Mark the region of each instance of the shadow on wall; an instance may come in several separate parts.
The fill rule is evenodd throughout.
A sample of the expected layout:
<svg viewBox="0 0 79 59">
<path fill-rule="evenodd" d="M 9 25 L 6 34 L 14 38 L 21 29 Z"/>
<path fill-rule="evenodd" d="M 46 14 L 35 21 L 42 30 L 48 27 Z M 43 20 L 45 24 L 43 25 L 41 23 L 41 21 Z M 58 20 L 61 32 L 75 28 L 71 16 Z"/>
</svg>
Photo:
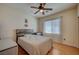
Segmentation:
<svg viewBox="0 0 79 59">
<path fill-rule="evenodd" d="M 16 30 L 13 30 L 13 41 L 17 42 L 16 41 Z"/>
</svg>

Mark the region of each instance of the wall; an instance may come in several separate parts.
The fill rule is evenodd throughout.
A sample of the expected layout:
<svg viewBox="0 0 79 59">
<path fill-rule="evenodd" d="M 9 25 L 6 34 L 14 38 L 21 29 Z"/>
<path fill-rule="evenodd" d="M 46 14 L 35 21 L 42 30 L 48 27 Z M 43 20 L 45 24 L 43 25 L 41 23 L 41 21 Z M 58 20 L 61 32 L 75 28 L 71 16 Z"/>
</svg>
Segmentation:
<svg viewBox="0 0 79 59">
<path fill-rule="evenodd" d="M 18 29 L 24 29 L 26 28 L 33 29 L 36 33 L 37 29 L 37 19 L 32 16 L 31 16 L 23 11 L 23 10 L 18 9 L 10 7 L 0 5 L 0 35 L 1 39 L 12 38 L 10 39 L 15 39 L 15 30 Z M 28 27 L 24 27 L 25 17 L 28 21 Z"/>
<path fill-rule="evenodd" d="M 57 37 L 55 36 L 55 39 L 53 38 L 54 40 L 59 41 L 60 38 L 61 43 L 66 44 L 66 45 L 75 46 L 75 47 L 79 47 L 78 44 L 79 44 L 78 40 L 79 41 L 79 38 L 78 38 L 78 19 L 77 19 L 77 8 L 75 7 L 74 8 L 71 8 L 67 10 L 61 11 L 61 12 L 51 15 L 45 17 L 38 18 L 38 21 L 39 21 L 38 26 L 39 27 L 38 30 L 39 32 L 42 32 L 43 31 L 43 23 L 45 21 L 45 19 L 52 19 L 57 17 L 62 17 L 61 30 L 62 31 L 61 34 L 62 34 L 61 38 L 60 37 L 57 36 Z M 64 40 L 64 38 L 67 40 Z M 52 35 L 52 37 L 54 36 Z M 57 38 L 57 37 L 59 37 Z M 61 39 L 61 38 L 63 38 Z"/>
</svg>

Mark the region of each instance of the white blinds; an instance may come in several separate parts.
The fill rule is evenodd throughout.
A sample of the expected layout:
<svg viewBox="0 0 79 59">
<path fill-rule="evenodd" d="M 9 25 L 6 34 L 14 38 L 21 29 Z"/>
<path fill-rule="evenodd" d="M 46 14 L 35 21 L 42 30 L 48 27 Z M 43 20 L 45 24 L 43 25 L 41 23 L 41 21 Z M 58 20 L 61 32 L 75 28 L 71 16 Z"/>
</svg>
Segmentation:
<svg viewBox="0 0 79 59">
<path fill-rule="evenodd" d="M 61 19 L 62 18 L 58 18 L 54 19 L 52 21 L 52 19 L 44 22 L 44 30 L 43 28 L 44 33 L 51 33 L 56 34 L 60 34 L 60 25 L 61 21 L 60 23 Z"/>
</svg>

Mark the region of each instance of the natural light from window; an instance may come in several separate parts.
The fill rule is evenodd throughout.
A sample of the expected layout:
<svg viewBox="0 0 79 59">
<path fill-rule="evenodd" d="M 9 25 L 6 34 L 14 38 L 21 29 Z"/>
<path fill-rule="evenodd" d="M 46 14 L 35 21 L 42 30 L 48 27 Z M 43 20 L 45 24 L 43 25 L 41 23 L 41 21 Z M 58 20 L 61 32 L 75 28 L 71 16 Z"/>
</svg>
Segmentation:
<svg viewBox="0 0 79 59">
<path fill-rule="evenodd" d="M 56 34 L 60 34 L 60 22 L 61 18 L 55 18 L 57 19 L 49 20 L 44 22 L 44 30 L 43 28 L 44 33 L 49 33 Z"/>
</svg>

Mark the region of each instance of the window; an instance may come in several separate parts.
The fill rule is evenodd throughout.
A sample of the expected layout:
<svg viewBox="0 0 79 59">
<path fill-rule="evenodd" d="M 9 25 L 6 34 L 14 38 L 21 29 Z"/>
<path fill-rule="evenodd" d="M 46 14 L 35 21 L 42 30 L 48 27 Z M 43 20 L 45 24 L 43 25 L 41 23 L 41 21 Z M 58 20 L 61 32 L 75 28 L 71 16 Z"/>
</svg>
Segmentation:
<svg viewBox="0 0 79 59">
<path fill-rule="evenodd" d="M 55 18 L 57 19 L 49 20 L 44 22 L 44 33 L 51 33 L 56 34 L 60 34 L 60 18 Z"/>
</svg>

